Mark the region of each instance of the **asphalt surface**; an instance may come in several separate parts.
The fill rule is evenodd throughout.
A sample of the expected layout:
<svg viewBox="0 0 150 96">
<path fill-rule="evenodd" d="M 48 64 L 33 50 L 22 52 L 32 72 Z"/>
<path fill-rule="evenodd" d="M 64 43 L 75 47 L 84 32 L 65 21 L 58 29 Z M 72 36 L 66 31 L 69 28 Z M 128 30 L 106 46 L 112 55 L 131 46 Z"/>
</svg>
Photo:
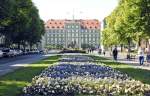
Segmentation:
<svg viewBox="0 0 150 96">
<path fill-rule="evenodd" d="M 47 57 L 48 56 L 45 56 L 40 54 L 37 54 L 33 55 L 29 55 L 19 56 L 11 58 L 0 58 L 0 76 L 4 75 L 15 70 L 16 69 L 21 68 L 19 67 L 23 67 L 24 64 L 29 64 L 37 61 L 43 59 Z"/>
</svg>

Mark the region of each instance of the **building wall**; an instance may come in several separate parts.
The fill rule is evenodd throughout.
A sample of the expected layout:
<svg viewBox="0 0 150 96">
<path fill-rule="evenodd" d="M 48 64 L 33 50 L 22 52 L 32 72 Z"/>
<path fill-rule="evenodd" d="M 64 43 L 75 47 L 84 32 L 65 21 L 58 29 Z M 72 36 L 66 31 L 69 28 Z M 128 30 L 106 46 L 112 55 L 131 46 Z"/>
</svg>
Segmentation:
<svg viewBox="0 0 150 96">
<path fill-rule="evenodd" d="M 71 21 L 69 22 L 64 23 L 64 28 L 57 27 L 53 28 L 50 28 L 51 26 L 47 28 L 46 29 L 45 40 L 45 44 L 48 45 L 61 45 L 65 48 L 68 48 L 70 44 L 75 44 L 75 48 L 81 48 L 82 43 L 83 44 L 87 44 L 89 45 L 98 48 L 96 47 L 100 46 L 100 27 L 96 28 L 83 28 L 83 27 L 80 22 Z"/>
</svg>

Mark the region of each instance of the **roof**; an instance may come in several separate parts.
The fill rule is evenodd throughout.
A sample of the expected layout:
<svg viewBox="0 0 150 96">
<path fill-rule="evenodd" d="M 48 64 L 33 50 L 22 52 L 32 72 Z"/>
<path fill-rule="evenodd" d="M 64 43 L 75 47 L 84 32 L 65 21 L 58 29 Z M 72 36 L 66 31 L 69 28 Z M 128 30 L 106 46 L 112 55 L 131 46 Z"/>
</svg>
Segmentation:
<svg viewBox="0 0 150 96">
<path fill-rule="evenodd" d="M 64 28 L 66 23 L 70 23 L 75 22 L 80 23 L 81 27 L 81 28 L 88 29 L 100 29 L 100 22 L 96 19 L 91 19 L 87 20 L 89 19 L 85 20 L 81 19 L 77 20 L 68 20 L 66 19 L 62 20 L 64 19 L 61 20 L 51 19 L 49 20 L 45 23 L 45 27 L 49 29 L 63 29 Z"/>
</svg>

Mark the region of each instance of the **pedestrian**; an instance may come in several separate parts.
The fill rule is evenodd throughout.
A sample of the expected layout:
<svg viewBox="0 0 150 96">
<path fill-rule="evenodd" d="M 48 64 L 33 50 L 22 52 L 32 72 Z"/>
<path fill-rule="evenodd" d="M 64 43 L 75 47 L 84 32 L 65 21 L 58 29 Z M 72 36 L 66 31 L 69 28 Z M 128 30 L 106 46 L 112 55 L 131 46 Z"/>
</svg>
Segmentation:
<svg viewBox="0 0 150 96">
<path fill-rule="evenodd" d="M 117 48 L 115 47 L 113 51 L 113 56 L 114 60 L 117 60 L 118 52 Z"/>
<path fill-rule="evenodd" d="M 146 59 L 147 63 L 150 63 L 150 48 L 147 48 L 146 53 Z"/>
<path fill-rule="evenodd" d="M 105 57 L 106 52 L 105 54 L 105 50 L 103 50 L 103 54 Z"/>
<path fill-rule="evenodd" d="M 99 49 L 99 54 L 101 54 L 102 49 Z"/>
<path fill-rule="evenodd" d="M 140 65 L 143 65 L 144 63 L 144 53 L 142 49 L 140 48 L 139 47 L 138 53 L 139 57 L 139 61 Z"/>
</svg>

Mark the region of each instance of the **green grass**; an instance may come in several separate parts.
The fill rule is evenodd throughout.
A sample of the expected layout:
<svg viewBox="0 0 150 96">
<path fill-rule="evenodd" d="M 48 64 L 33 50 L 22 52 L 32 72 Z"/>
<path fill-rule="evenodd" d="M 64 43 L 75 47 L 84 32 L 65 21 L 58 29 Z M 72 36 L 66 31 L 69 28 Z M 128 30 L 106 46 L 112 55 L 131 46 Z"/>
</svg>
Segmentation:
<svg viewBox="0 0 150 96">
<path fill-rule="evenodd" d="M 23 87 L 31 83 L 33 77 L 39 74 L 40 74 L 40 72 L 46 68 L 51 65 L 55 65 L 53 64 L 58 61 L 60 56 L 53 56 L 48 58 L 34 63 L 30 65 L 26 65 L 26 66 L 15 71 L 4 76 L 0 77 L 0 96 L 19 96 L 22 92 Z M 135 79 L 140 81 L 146 84 L 150 84 L 150 72 L 149 70 L 139 69 L 134 68 L 130 65 L 125 64 L 121 63 L 117 63 L 105 58 L 96 56 L 90 56 L 96 61 L 94 62 L 100 63 L 98 62 L 104 63 L 104 64 L 122 72 L 127 73 L 127 74 Z M 81 96 L 85 96 L 83 95 L 78 95 Z"/>
<path fill-rule="evenodd" d="M 30 81 L 31 83 L 33 77 L 39 74 L 40 74 L 40 72 L 49 66 L 55 64 L 53 63 L 57 62 L 60 56 L 52 56 L 48 58 L 47 58 L 29 65 L 27 65 L 22 68 L 18 69 L 11 73 L 8 73 L 8 74 L 1 77 L 0 78 L 0 96 L 19 96 L 22 92 L 23 87 L 29 84 L 30 84 Z"/>
<path fill-rule="evenodd" d="M 143 69 L 137 68 L 133 68 L 133 66 L 131 65 L 126 64 L 122 63 L 118 63 L 111 60 L 107 59 L 103 57 L 94 56 L 90 56 L 94 59 L 94 61 L 98 63 L 99 62 L 100 62 L 115 69 L 127 74 L 136 80 L 138 80 L 146 84 L 150 84 L 150 70 Z"/>
</svg>

